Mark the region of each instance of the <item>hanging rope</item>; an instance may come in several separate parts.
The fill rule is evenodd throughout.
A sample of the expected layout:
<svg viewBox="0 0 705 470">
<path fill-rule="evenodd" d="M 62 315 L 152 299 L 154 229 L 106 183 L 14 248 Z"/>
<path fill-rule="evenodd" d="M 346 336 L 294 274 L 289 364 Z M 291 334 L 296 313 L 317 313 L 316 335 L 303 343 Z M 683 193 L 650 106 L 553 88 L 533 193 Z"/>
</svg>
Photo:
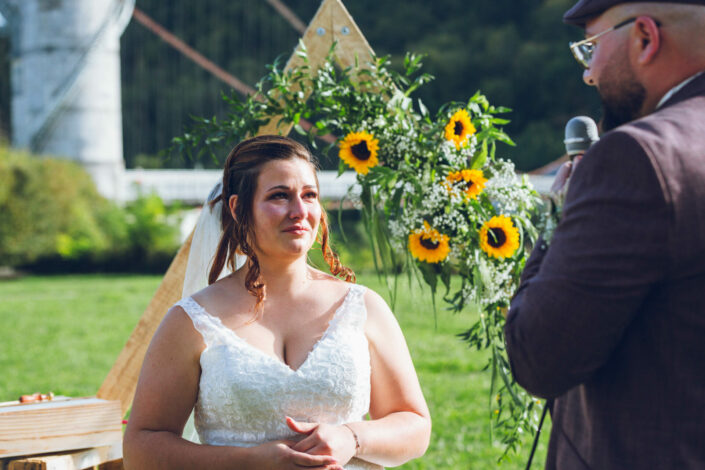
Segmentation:
<svg viewBox="0 0 705 470">
<path fill-rule="evenodd" d="M 181 53 L 225 83 L 246 96 L 255 93 L 255 89 L 246 84 L 211 61 L 185 43 L 153 20 L 147 15 L 135 6 L 133 13 L 134 19 L 158 36 Z"/>
<path fill-rule="evenodd" d="M 291 9 L 288 8 L 282 1 L 278 0 L 266 0 L 296 31 L 303 35 L 306 29 L 306 26 Z"/>
<path fill-rule="evenodd" d="M 222 81 L 229 85 L 236 90 L 245 95 L 255 94 L 255 89 L 246 84 L 211 61 L 185 43 L 180 39 L 157 23 L 151 18 L 135 6 L 133 13 L 133 17 L 137 21 L 187 57 Z M 318 138 L 330 143 L 336 142 L 335 136 L 328 134 Z M 307 131 L 312 127 L 311 123 L 301 118 L 299 124 Z"/>
</svg>

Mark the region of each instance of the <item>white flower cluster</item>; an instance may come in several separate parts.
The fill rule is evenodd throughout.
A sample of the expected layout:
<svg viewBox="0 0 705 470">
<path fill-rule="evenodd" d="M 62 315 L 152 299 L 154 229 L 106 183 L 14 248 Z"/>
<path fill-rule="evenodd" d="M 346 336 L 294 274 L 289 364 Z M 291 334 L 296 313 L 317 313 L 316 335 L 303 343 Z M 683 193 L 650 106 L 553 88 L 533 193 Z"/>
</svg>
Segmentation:
<svg viewBox="0 0 705 470">
<path fill-rule="evenodd" d="M 444 213 L 435 214 L 431 221 L 431 226 L 443 233 L 457 233 L 460 226 L 467 225 L 467 221 L 457 213 L 452 212 L 448 213 L 442 212 Z"/>
<path fill-rule="evenodd" d="M 388 223 L 388 227 L 392 236 L 389 241 L 393 248 L 398 251 L 402 251 L 404 247 L 404 244 L 408 237 L 410 233 L 408 226 L 400 219 L 391 219 Z"/>
<path fill-rule="evenodd" d="M 408 237 L 413 231 L 423 227 L 423 218 L 417 214 L 409 214 L 405 212 L 398 218 L 389 220 L 388 225 L 389 230 L 392 237 L 390 243 L 397 251 L 402 252 L 406 249 L 405 243 L 408 239 Z"/>
<path fill-rule="evenodd" d="M 514 164 L 511 162 L 503 160 L 496 160 L 495 173 L 487 182 L 484 189 L 487 195 L 493 202 L 498 212 L 504 214 L 513 214 L 533 206 L 532 197 L 533 190 L 530 184 L 526 178 L 521 178 L 516 174 Z"/>
<path fill-rule="evenodd" d="M 349 201 L 355 209 L 360 210 L 364 207 L 361 198 L 362 188 L 358 182 L 349 187 L 345 196 L 345 200 Z"/>
<path fill-rule="evenodd" d="M 375 126 L 370 129 L 371 133 L 379 140 L 380 147 L 379 152 L 381 158 L 386 161 L 403 160 L 405 155 L 414 155 L 419 153 L 419 149 L 417 143 L 417 133 L 412 129 L 406 129 L 402 130 L 398 129 L 393 125 L 388 125 L 376 126 L 380 123 L 374 122 Z M 398 121 L 391 124 L 398 124 Z"/>
<path fill-rule="evenodd" d="M 427 189 L 424 195 L 423 204 L 421 210 L 426 213 L 432 213 L 445 212 L 445 207 L 447 207 L 450 195 L 444 186 L 437 184 L 431 184 Z"/>
<path fill-rule="evenodd" d="M 465 145 L 459 150 L 456 147 L 454 142 L 445 140 L 440 146 L 441 154 L 446 163 L 457 168 L 466 168 L 471 160 L 477 149 L 477 139 L 475 135 L 471 135 Z"/>
<path fill-rule="evenodd" d="M 480 275 L 480 279 L 475 279 L 475 283 L 465 285 L 462 293 L 466 303 L 472 303 L 477 305 L 484 309 L 488 306 L 501 300 L 510 298 L 515 288 L 512 275 L 513 263 L 495 263 L 479 255 L 475 261 Z M 473 264 L 473 260 L 468 260 L 469 264 Z"/>
<path fill-rule="evenodd" d="M 454 205 L 463 203 L 466 197 L 464 191 L 456 185 L 450 185 L 445 188 L 451 203 Z"/>
<path fill-rule="evenodd" d="M 464 251 L 465 247 L 459 244 L 450 244 L 450 251 L 449 256 L 454 262 L 464 261 L 466 257 Z"/>
</svg>

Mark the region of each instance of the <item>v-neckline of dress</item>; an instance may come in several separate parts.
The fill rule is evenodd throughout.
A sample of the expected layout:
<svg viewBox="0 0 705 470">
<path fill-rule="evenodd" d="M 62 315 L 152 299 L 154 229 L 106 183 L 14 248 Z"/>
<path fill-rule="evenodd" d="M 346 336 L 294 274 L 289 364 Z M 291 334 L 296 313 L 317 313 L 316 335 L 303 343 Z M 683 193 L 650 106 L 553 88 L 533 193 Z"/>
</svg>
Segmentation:
<svg viewBox="0 0 705 470">
<path fill-rule="evenodd" d="M 238 342 L 259 355 L 278 364 L 289 372 L 295 374 L 299 373 L 308 363 L 320 344 L 325 340 L 330 333 L 337 322 L 336 320 L 347 304 L 355 287 L 354 285 L 349 288 L 340 305 L 333 313 L 321 337 L 312 346 L 303 362 L 295 369 L 277 356 L 271 355 L 252 345 L 244 338 L 239 335 L 232 329 L 224 325 L 219 317 L 211 314 L 200 304 L 192 297 L 188 299 L 195 304 L 199 310 L 208 317 L 221 328 L 230 334 Z"/>
</svg>

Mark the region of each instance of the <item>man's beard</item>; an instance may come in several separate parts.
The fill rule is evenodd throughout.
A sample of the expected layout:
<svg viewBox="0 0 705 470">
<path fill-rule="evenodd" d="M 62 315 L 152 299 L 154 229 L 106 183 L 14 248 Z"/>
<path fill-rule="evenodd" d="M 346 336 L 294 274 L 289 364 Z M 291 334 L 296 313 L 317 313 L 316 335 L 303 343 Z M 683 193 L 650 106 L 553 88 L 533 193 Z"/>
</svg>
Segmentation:
<svg viewBox="0 0 705 470">
<path fill-rule="evenodd" d="M 603 110 L 603 116 L 600 124 L 604 133 L 641 116 L 642 108 L 646 95 L 646 91 L 644 87 L 637 79 L 628 64 L 626 56 L 620 61 L 615 57 L 605 69 L 598 91 L 601 98 Z"/>
</svg>

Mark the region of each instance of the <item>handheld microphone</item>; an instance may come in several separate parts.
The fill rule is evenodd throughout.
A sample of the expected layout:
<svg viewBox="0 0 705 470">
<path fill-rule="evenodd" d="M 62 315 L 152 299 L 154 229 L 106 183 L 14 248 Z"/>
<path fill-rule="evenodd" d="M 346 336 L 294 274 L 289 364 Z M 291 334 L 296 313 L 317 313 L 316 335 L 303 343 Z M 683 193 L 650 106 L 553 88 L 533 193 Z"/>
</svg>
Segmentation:
<svg viewBox="0 0 705 470">
<path fill-rule="evenodd" d="M 564 142 L 567 153 L 571 159 L 576 155 L 585 153 L 591 145 L 599 140 L 597 125 L 594 120 L 586 116 L 578 116 L 570 119 L 567 123 L 565 129 L 565 138 Z"/>
</svg>

